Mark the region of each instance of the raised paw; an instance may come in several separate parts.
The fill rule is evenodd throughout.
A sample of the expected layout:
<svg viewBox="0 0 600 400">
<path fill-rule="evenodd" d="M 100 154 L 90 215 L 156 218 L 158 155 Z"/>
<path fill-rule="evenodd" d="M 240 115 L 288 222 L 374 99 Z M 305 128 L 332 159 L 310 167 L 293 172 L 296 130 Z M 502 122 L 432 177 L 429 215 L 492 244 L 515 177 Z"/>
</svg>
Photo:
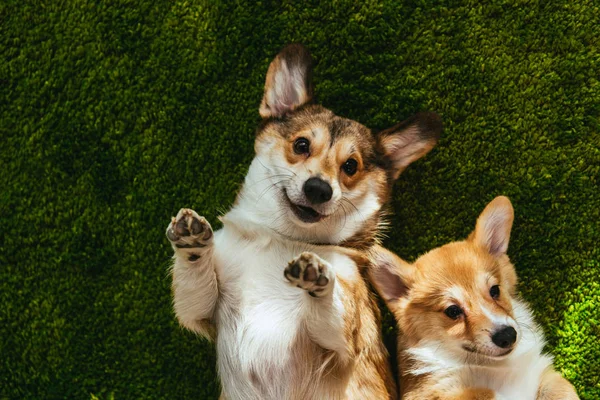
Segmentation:
<svg viewBox="0 0 600 400">
<path fill-rule="evenodd" d="M 182 208 L 178 213 L 176 217 L 173 217 L 171 222 L 167 228 L 166 233 L 168 239 L 176 248 L 185 249 L 203 248 L 212 244 L 213 236 L 213 232 L 211 226 L 205 218 L 200 216 L 194 211 L 190 209 Z"/>
<path fill-rule="evenodd" d="M 310 252 L 304 252 L 299 256 L 292 260 L 284 270 L 284 275 L 290 284 L 305 290 L 313 297 L 321 297 L 330 292 L 334 282 L 334 275 L 329 264 L 315 254 Z"/>
</svg>

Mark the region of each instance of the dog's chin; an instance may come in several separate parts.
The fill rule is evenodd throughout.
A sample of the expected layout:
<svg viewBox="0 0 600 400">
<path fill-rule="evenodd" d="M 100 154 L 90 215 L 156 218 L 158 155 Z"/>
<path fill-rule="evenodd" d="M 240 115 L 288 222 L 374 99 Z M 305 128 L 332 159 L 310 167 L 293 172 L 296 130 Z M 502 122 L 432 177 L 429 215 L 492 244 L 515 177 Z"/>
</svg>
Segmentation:
<svg viewBox="0 0 600 400">
<path fill-rule="evenodd" d="M 288 193 L 284 190 L 283 194 L 286 202 L 288 206 L 291 210 L 295 217 L 301 222 L 305 224 L 313 224 L 323 220 L 327 217 L 327 216 L 320 213 L 310 207 L 300 205 L 293 203 L 287 194 Z"/>
<path fill-rule="evenodd" d="M 502 360 L 508 356 L 514 351 L 514 347 L 509 349 L 498 352 L 492 352 L 467 344 L 463 344 L 462 349 L 471 354 L 486 358 L 490 360 Z"/>
</svg>

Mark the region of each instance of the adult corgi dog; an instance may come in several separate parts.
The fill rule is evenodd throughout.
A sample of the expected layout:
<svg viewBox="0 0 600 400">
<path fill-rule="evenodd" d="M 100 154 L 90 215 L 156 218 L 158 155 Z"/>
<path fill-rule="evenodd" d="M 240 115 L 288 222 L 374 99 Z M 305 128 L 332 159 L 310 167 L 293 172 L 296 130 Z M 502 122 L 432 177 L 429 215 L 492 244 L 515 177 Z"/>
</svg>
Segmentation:
<svg viewBox="0 0 600 400">
<path fill-rule="evenodd" d="M 172 277 L 174 311 L 181 325 L 216 342 L 218 371 L 222 384 L 222 397 L 226 399 L 386 399 L 395 397 L 395 390 L 380 332 L 379 312 L 376 303 L 370 295 L 362 272 L 369 264 L 367 251 L 376 243 L 382 207 L 388 199 L 393 182 L 407 165 L 424 155 L 434 146 L 441 131 L 441 121 L 435 113 L 423 113 L 376 135 L 358 122 L 337 116 L 326 108 L 312 104 L 311 57 L 302 45 L 289 45 L 278 54 L 268 69 L 264 94 L 259 110 L 263 120 L 257 130 L 254 159 L 231 211 L 220 218 L 224 226 L 214 233 L 206 219 L 189 209 L 182 209 L 168 226 L 166 234 L 175 252 Z"/>
<path fill-rule="evenodd" d="M 445 399 L 462 400 L 515 399 L 561 400 L 579 399 L 573 386 L 552 368 L 552 357 L 543 353 L 544 339 L 541 328 L 534 322 L 532 314 L 525 303 L 517 297 L 515 288 L 517 281 L 515 269 L 506 254 L 513 220 L 513 208 L 508 198 L 500 196 L 489 203 L 477 220 L 475 231 L 464 241 L 450 243 L 430 251 L 410 265 L 385 249 L 377 248 L 374 257 L 376 266 L 369 271 L 371 279 L 397 320 L 399 328 L 398 355 L 402 398 L 406 400 Z"/>
</svg>

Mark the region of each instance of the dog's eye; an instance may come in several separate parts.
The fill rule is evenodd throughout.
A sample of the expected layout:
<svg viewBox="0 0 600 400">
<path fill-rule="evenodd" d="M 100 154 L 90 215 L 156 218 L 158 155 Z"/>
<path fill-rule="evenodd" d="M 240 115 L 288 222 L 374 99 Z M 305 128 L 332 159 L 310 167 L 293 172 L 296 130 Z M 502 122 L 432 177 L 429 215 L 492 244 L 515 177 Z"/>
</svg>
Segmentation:
<svg viewBox="0 0 600 400">
<path fill-rule="evenodd" d="M 497 300 L 500 296 L 500 289 L 499 285 L 495 285 L 491 287 L 489 292 L 491 297 L 495 300 Z"/>
<path fill-rule="evenodd" d="M 350 158 L 343 164 L 342 168 L 345 173 L 349 176 L 351 176 L 355 174 L 357 170 L 358 163 L 355 159 L 351 158 Z"/>
<path fill-rule="evenodd" d="M 310 148 L 310 143 L 308 139 L 304 138 L 299 138 L 294 141 L 293 148 L 295 153 L 298 154 L 309 154 Z"/>
<path fill-rule="evenodd" d="M 454 320 L 458 319 L 463 313 L 463 311 L 459 306 L 453 305 L 445 309 L 444 313 L 450 318 Z"/>
</svg>

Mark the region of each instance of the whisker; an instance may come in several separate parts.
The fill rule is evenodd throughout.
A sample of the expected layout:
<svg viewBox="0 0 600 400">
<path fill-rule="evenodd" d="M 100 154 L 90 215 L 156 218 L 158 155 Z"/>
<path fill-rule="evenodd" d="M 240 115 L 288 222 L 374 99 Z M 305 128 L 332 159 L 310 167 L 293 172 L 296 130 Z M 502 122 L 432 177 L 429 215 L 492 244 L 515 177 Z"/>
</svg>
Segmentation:
<svg viewBox="0 0 600 400">
<path fill-rule="evenodd" d="M 297 176 L 295 172 L 291 169 L 286 167 L 275 165 L 271 165 L 271 167 L 283 169 L 290 172 L 291 173 L 295 176 Z M 257 160 L 265 170 L 270 171 L 270 169 L 266 166 L 263 163 L 260 158 L 256 157 Z"/>
<path fill-rule="evenodd" d="M 342 196 L 342 199 L 351 205 L 357 213 L 360 216 L 361 220 L 365 220 L 367 218 L 364 218 L 364 217 L 360 211 L 356 206 L 351 200 L 344 196 Z"/>
<path fill-rule="evenodd" d="M 537 340 L 539 339 L 539 335 L 536 334 L 536 329 L 530 325 L 520 321 L 519 320 L 518 318 L 515 318 L 515 321 L 519 327 L 523 328 L 529 331 L 535 338 Z"/>
<path fill-rule="evenodd" d="M 253 186 L 264 181 L 268 180 L 273 178 L 280 177 L 292 178 L 292 176 L 287 174 L 275 174 L 270 176 L 269 176 L 254 182 L 253 181 L 253 185 L 250 186 Z"/>
<path fill-rule="evenodd" d="M 344 222 L 340 230 L 342 230 L 346 227 L 347 219 L 347 211 L 344 204 L 344 202 L 343 200 L 340 204 L 341 207 L 344 214 Z"/>
<path fill-rule="evenodd" d="M 286 178 L 273 183 L 263 190 L 259 195 L 256 201 L 256 203 L 270 190 L 274 188 L 277 188 L 279 184 L 284 183 L 282 182 L 287 182 L 293 178 Z"/>
<path fill-rule="evenodd" d="M 288 171 L 295 176 L 297 176 L 297 175 L 293 170 L 289 168 L 276 165 L 274 165 L 275 168 L 279 168 L 284 170 L 287 171 Z"/>
<path fill-rule="evenodd" d="M 283 209 L 279 209 L 272 219 L 272 225 L 277 225 L 280 220 L 284 217 L 287 210 Z"/>
</svg>

